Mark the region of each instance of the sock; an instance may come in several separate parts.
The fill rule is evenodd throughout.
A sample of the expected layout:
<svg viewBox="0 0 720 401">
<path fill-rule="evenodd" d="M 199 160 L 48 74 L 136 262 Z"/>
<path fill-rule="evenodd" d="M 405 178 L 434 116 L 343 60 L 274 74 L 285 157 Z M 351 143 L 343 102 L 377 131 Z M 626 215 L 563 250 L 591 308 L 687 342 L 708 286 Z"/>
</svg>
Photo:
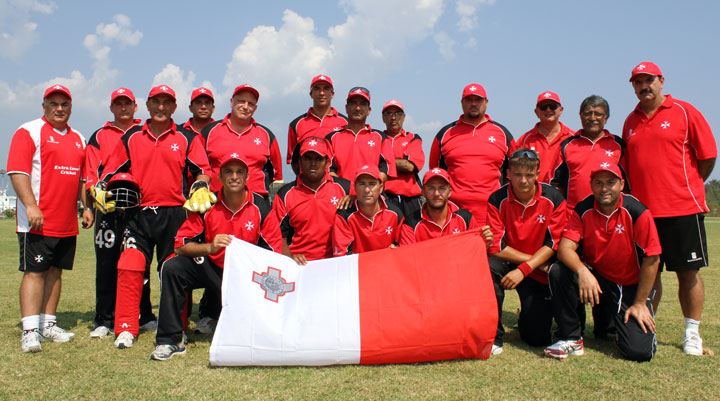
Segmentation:
<svg viewBox="0 0 720 401">
<path fill-rule="evenodd" d="M 49 326 L 52 325 L 56 324 L 56 315 L 44 314 L 40 314 L 40 327 L 44 328 Z"/>
<path fill-rule="evenodd" d="M 32 315 L 24 317 L 23 316 L 22 321 L 23 331 L 27 331 L 38 330 L 40 322 L 40 315 Z"/>
<path fill-rule="evenodd" d="M 690 333 L 694 333 L 699 335 L 699 327 L 700 321 L 689 318 L 685 318 L 685 331 L 686 335 Z"/>
</svg>

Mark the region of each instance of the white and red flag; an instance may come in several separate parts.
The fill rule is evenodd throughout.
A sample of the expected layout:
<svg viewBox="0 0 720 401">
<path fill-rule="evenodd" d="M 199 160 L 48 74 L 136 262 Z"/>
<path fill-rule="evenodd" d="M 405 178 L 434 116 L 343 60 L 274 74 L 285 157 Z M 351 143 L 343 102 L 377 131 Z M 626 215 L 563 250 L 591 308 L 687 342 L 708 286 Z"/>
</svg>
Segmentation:
<svg viewBox="0 0 720 401">
<path fill-rule="evenodd" d="M 402 247 L 309 262 L 307 266 L 299 266 L 291 259 L 236 239 L 227 249 L 222 289 L 223 308 L 210 349 L 210 363 L 215 366 L 270 365 L 316 365 L 405 363 L 465 358 L 488 359 L 497 326 L 497 306 L 487 261 L 485 245 L 479 230 L 463 233 Z"/>
</svg>

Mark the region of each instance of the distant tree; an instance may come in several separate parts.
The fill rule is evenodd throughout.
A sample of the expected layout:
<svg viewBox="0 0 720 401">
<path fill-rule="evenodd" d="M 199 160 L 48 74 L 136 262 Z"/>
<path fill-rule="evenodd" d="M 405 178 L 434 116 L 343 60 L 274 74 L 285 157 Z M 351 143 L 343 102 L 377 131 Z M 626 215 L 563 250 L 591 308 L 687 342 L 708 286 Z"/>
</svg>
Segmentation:
<svg viewBox="0 0 720 401">
<path fill-rule="evenodd" d="M 706 201 L 710 210 L 709 215 L 712 216 L 720 216 L 720 181 L 713 179 L 705 183 L 706 197 Z"/>
</svg>

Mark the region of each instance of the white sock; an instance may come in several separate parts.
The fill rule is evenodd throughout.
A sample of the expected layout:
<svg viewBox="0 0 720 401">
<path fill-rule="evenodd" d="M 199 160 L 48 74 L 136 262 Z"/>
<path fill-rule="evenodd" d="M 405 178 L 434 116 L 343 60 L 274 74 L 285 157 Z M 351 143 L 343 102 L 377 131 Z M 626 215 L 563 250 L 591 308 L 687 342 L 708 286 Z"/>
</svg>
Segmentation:
<svg viewBox="0 0 720 401">
<path fill-rule="evenodd" d="M 699 327 L 700 321 L 689 318 L 685 318 L 685 330 L 686 334 L 693 333 L 700 335 L 699 334 Z"/>
<path fill-rule="evenodd" d="M 56 315 L 42 314 L 40 316 L 40 323 L 42 328 L 49 326 L 51 323 L 54 324 L 56 323 Z"/>
<path fill-rule="evenodd" d="M 40 316 L 38 315 L 32 315 L 24 317 L 23 316 L 22 321 L 23 331 L 28 331 L 37 330 L 39 327 L 40 320 Z"/>
</svg>

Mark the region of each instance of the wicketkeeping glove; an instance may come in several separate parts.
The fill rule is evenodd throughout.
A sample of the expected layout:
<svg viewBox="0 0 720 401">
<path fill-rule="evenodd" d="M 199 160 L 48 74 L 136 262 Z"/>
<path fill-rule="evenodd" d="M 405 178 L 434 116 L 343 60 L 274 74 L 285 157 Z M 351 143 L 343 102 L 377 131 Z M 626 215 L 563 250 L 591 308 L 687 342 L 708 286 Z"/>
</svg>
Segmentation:
<svg viewBox="0 0 720 401">
<path fill-rule="evenodd" d="M 101 181 L 96 184 L 96 185 L 89 188 L 90 195 L 93 197 L 93 201 L 95 208 L 104 214 L 110 213 L 115 211 L 115 202 L 106 200 L 111 196 L 110 191 L 106 191 L 105 188 L 106 187 L 105 183 Z"/>
<path fill-rule="evenodd" d="M 184 203 L 183 207 L 189 211 L 203 213 L 209 209 L 217 201 L 217 197 L 209 190 L 209 186 L 207 182 L 199 180 L 192 184 L 190 192 L 190 198 Z"/>
</svg>

